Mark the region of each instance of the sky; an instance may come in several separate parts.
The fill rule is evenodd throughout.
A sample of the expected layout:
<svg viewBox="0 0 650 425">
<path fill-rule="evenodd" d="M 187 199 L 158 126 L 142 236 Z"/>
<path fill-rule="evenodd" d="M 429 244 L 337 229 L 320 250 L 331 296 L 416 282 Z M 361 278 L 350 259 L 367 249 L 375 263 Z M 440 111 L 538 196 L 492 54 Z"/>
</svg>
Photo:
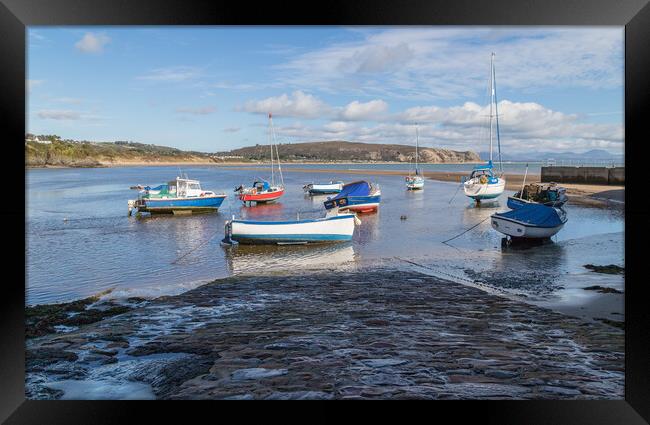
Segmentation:
<svg viewBox="0 0 650 425">
<path fill-rule="evenodd" d="M 414 144 L 416 123 L 421 146 L 480 152 L 489 150 L 488 132 L 490 55 L 493 51 L 502 153 L 514 154 L 537 152 L 582 152 L 597 148 L 623 155 L 624 145 L 624 27 L 268 27 L 28 27 L 27 31 L 27 130 L 35 134 L 57 134 L 63 138 L 98 141 L 128 140 L 213 153 L 267 142 L 268 115 L 271 111 L 279 143 L 339 140 L 374 143 Z"/>
</svg>

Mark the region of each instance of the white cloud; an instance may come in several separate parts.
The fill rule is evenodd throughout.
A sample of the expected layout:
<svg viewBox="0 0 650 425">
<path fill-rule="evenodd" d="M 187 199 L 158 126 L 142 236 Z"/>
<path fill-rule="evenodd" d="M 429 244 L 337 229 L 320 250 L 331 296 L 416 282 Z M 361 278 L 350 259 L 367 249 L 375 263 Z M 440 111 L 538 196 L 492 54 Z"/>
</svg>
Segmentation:
<svg viewBox="0 0 650 425">
<path fill-rule="evenodd" d="M 382 121 L 367 126 L 358 121 L 346 121 L 334 120 L 321 125 L 303 125 L 298 123 L 277 127 L 278 135 L 294 137 L 299 141 L 339 140 L 378 143 L 415 144 L 415 123 L 419 124 L 420 144 L 424 146 L 461 150 L 488 151 L 489 145 L 487 123 L 488 107 L 466 101 L 463 105 L 450 107 L 424 106 L 410 108 L 398 114 L 384 116 Z M 606 149 L 614 153 L 623 153 L 623 125 L 584 122 L 580 116 L 552 110 L 537 103 L 502 100 L 499 104 L 501 146 L 504 154 L 514 154 L 557 150 L 582 151 L 590 149 Z"/>
<path fill-rule="evenodd" d="M 340 113 L 340 118 L 344 120 L 375 120 L 380 118 L 388 109 L 388 104 L 382 100 L 373 100 L 365 103 L 361 103 L 358 101 L 354 101 L 345 106 Z"/>
<path fill-rule="evenodd" d="M 69 120 L 78 120 L 82 119 L 82 115 L 79 111 L 63 110 L 40 110 L 37 114 L 39 118 L 43 119 L 62 120 L 66 121 Z"/>
<path fill-rule="evenodd" d="M 34 88 L 43 84 L 44 82 L 44 80 L 40 80 L 28 79 L 26 81 L 26 85 L 28 93 L 32 93 L 31 92 Z"/>
<path fill-rule="evenodd" d="M 189 107 L 185 107 L 177 108 L 176 111 L 177 113 L 195 115 L 207 115 L 216 112 L 216 108 L 211 106 L 207 106 L 205 107 L 197 107 L 193 108 Z"/>
<path fill-rule="evenodd" d="M 285 94 L 275 97 L 271 97 L 257 101 L 249 101 L 240 109 L 247 112 L 263 114 L 271 113 L 276 116 L 296 117 L 307 118 L 317 118 L 330 113 L 330 107 L 325 103 L 312 95 L 303 92 L 298 90 L 289 95 Z"/>
<path fill-rule="evenodd" d="M 90 53 L 97 54 L 103 52 L 104 46 L 112 40 L 104 34 L 97 34 L 89 32 L 85 33 L 81 40 L 75 43 L 75 47 L 80 51 L 84 53 Z"/>
<path fill-rule="evenodd" d="M 489 71 L 490 52 L 496 52 L 497 81 L 500 88 L 531 91 L 547 88 L 582 88 L 597 89 L 621 87 L 623 82 L 623 28 L 524 29 L 510 28 L 431 28 L 402 28 L 377 31 L 376 29 L 356 30 L 362 40 L 334 44 L 299 55 L 277 67 L 281 72 L 281 82 L 287 87 L 304 87 L 334 93 L 342 91 L 364 95 L 416 99 L 461 99 L 480 95 L 486 90 Z"/>
<path fill-rule="evenodd" d="M 159 68 L 151 70 L 148 74 L 136 77 L 138 78 L 136 79 L 160 82 L 180 82 L 190 80 L 199 77 L 201 74 L 201 69 L 189 66 L 175 66 L 173 67 Z"/>
</svg>

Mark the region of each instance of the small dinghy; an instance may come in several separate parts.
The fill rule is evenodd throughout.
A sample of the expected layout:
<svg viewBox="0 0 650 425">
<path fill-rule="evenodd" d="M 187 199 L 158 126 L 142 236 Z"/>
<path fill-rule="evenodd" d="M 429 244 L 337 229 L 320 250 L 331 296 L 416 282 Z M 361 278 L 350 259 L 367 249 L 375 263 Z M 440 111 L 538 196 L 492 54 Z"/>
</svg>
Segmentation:
<svg viewBox="0 0 650 425">
<path fill-rule="evenodd" d="M 330 194 L 338 193 L 341 191 L 344 184 L 340 181 L 335 182 L 331 181 L 328 183 L 311 183 L 303 186 L 303 190 L 311 195 Z"/>
<path fill-rule="evenodd" d="M 139 212 L 147 212 L 153 214 L 176 214 L 217 211 L 226 197 L 226 194 L 217 194 L 212 191 L 202 189 L 199 181 L 186 178 L 177 177 L 176 179 L 167 183 L 155 187 L 143 186 L 139 185 L 130 187 L 133 189 L 140 190 L 138 199 L 128 201 L 129 216 L 134 208 Z"/>
<path fill-rule="evenodd" d="M 225 236 L 222 241 L 222 245 L 233 245 L 237 243 L 246 244 L 269 244 L 286 245 L 351 241 L 355 225 L 361 222 L 354 214 L 339 214 L 337 209 L 327 213 L 326 217 L 317 219 L 301 219 L 286 221 L 262 221 L 240 220 L 233 218 L 225 223 Z"/>
<path fill-rule="evenodd" d="M 338 195 L 325 201 L 324 204 L 326 209 L 340 208 L 341 211 L 348 210 L 361 213 L 377 211 L 381 198 L 381 192 L 378 186 L 372 184 L 365 181 L 359 181 L 351 183 L 345 184 Z"/>
<path fill-rule="evenodd" d="M 549 238 L 559 232 L 567 221 L 566 213 L 563 209 L 535 203 L 527 203 L 516 209 L 506 212 L 492 214 L 491 219 L 492 227 L 496 230 L 512 238 L 517 238 L 538 239 Z"/>
<path fill-rule="evenodd" d="M 557 185 L 556 183 L 533 183 L 524 186 L 522 190 L 517 192 L 512 196 L 508 197 L 507 206 L 512 209 L 516 209 L 526 204 L 535 203 L 547 206 L 561 207 L 568 201 L 568 197 L 566 194 L 566 189 Z"/>
</svg>

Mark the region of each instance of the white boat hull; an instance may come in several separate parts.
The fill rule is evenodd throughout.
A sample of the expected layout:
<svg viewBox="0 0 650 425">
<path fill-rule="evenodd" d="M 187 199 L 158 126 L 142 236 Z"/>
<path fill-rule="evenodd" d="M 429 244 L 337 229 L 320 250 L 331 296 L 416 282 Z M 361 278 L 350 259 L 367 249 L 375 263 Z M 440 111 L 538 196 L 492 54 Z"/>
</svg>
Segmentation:
<svg viewBox="0 0 650 425">
<path fill-rule="evenodd" d="M 535 239 L 550 238 L 559 232 L 563 227 L 566 222 L 554 227 L 540 227 L 534 226 L 513 220 L 496 216 L 492 216 L 491 221 L 492 227 L 499 232 L 514 238 L 520 238 Z"/>
<path fill-rule="evenodd" d="M 355 214 L 341 214 L 333 217 L 311 220 L 301 220 L 281 222 L 231 220 L 231 238 L 239 243 L 262 244 L 337 242 L 352 240 L 355 224 Z"/>
<path fill-rule="evenodd" d="M 411 178 L 407 177 L 406 182 L 406 186 L 408 190 L 416 190 L 423 189 L 424 185 L 424 179 L 420 177 L 421 178 Z"/>
<path fill-rule="evenodd" d="M 479 178 L 474 178 L 465 182 L 463 185 L 465 195 L 476 200 L 489 199 L 494 199 L 501 195 L 505 189 L 505 179 L 499 177 L 497 183 L 480 183 Z"/>
<path fill-rule="evenodd" d="M 305 186 L 305 191 L 306 191 L 312 194 L 324 194 L 339 193 L 342 189 L 344 183 L 333 183 L 329 184 L 310 184 Z"/>
</svg>

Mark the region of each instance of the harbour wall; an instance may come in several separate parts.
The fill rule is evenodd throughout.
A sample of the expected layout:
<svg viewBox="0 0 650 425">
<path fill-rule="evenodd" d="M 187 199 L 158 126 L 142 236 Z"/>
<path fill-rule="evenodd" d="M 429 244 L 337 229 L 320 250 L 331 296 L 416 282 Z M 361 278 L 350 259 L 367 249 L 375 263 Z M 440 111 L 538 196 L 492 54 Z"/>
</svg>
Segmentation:
<svg viewBox="0 0 650 425">
<path fill-rule="evenodd" d="M 625 181 L 625 167 L 581 167 L 559 166 L 545 166 L 541 168 L 541 182 L 547 182 L 570 183 L 597 184 L 608 185 L 624 185 Z"/>
</svg>

